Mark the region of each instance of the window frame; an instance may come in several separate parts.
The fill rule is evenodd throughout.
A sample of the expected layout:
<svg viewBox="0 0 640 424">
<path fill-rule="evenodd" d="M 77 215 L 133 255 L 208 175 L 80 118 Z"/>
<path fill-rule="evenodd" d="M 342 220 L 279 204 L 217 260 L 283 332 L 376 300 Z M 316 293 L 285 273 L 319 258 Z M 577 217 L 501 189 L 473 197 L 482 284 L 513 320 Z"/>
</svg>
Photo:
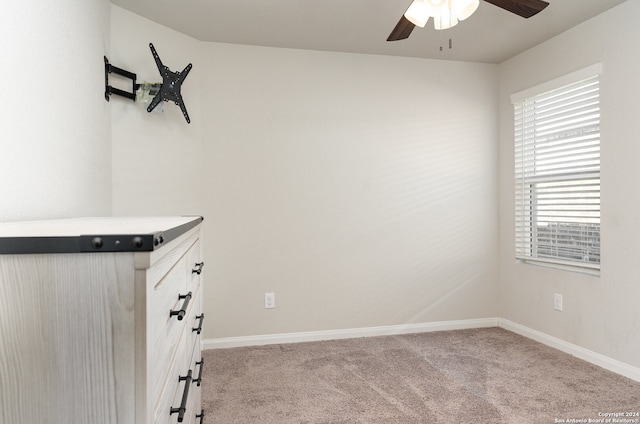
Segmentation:
<svg viewBox="0 0 640 424">
<path fill-rule="evenodd" d="M 514 253 L 519 262 L 599 275 L 601 266 L 600 245 L 600 231 L 601 227 L 600 210 L 601 206 L 600 157 L 601 135 L 601 98 L 600 94 L 602 67 L 601 63 L 590 66 L 511 95 L 511 102 L 514 108 L 514 147 L 515 217 Z M 534 99 L 540 99 L 552 92 L 562 90 L 569 86 L 596 78 L 598 86 L 597 106 L 598 108 L 597 131 L 586 136 L 597 140 L 597 165 L 591 166 L 583 172 L 568 172 L 558 171 L 547 173 L 529 170 L 529 166 L 538 159 L 537 152 L 532 153 L 533 160 L 525 159 L 524 149 L 529 147 L 526 143 L 524 131 L 526 121 L 518 122 L 518 111 L 523 117 L 525 112 L 523 108 Z M 588 252 L 581 260 L 569 258 L 573 251 L 557 252 L 555 256 L 548 250 L 548 255 L 541 254 L 541 238 L 538 232 L 543 226 L 533 224 L 546 211 L 537 204 L 542 185 L 547 184 L 546 196 L 553 197 L 554 190 L 563 190 L 561 181 L 574 182 L 573 189 L 566 189 L 569 195 L 580 199 L 581 205 L 594 206 L 592 221 L 596 221 L 595 209 L 597 204 L 597 224 L 588 222 L 580 223 L 561 222 L 562 215 L 560 206 L 554 206 L 556 215 L 550 215 L 547 224 L 557 221 L 554 225 L 547 225 L 550 229 L 543 249 L 550 249 L 554 241 L 562 248 L 574 242 L 560 243 L 561 237 L 573 236 L 574 231 L 578 230 L 577 234 L 589 233 L 591 227 L 597 226 L 597 236 L 591 232 L 591 239 L 584 238 L 585 244 L 581 246 L 577 253 Z M 589 244 L 597 237 L 597 259 L 588 256 Z M 536 149 L 540 147 L 537 139 L 533 143 Z M 548 205 L 554 201 L 549 199 Z M 551 234 L 555 229 L 556 235 Z M 519 152 L 523 157 L 518 157 Z"/>
</svg>

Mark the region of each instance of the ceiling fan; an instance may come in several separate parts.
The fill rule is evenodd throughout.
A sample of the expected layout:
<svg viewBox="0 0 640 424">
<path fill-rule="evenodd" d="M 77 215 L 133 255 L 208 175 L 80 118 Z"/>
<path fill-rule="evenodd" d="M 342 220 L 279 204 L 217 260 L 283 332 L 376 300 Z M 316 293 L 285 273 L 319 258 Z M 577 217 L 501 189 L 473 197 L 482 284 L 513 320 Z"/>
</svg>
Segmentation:
<svg viewBox="0 0 640 424">
<path fill-rule="evenodd" d="M 435 29 L 446 29 L 456 25 L 458 21 L 466 19 L 474 13 L 479 4 L 480 0 L 414 0 L 399 21 L 387 39 L 387 41 L 395 41 L 408 38 L 415 26 L 424 27 L 429 18 L 433 16 Z M 549 3 L 543 0 L 483 0 L 524 18 L 528 18 L 535 15 L 547 7 Z"/>
</svg>

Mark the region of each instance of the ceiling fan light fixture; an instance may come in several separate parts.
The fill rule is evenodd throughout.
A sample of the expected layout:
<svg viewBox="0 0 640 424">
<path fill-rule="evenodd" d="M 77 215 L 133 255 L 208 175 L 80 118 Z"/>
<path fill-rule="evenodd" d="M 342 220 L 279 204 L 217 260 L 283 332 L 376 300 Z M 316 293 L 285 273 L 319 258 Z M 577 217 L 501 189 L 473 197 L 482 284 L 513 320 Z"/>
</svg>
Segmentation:
<svg viewBox="0 0 640 424">
<path fill-rule="evenodd" d="M 475 12 L 479 6 L 480 0 L 451 0 L 451 9 L 456 18 L 460 21 L 464 20 L 471 16 Z"/>
<path fill-rule="evenodd" d="M 404 14 L 405 18 L 415 25 L 421 28 L 425 26 L 430 16 L 430 7 L 427 0 L 414 0 Z"/>
<path fill-rule="evenodd" d="M 447 5 L 438 9 L 438 15 L 434 17 L 434 28 L 437 30 L 442 30 L 451 28 L 458 24 L 458 20 L 449 7 Z"/>
<path fill-rule="evenodd" d="M 480 0 L 412 0 L 412 3 L 398 22 L 387 39 L 387 41 L 396 41 L 408 38 L 416 26 L 423 27 L 430 17 L 434 17 L 434 28 L 438 30 L 450 28 L 454 26 L 460 21 L 467 19 L 476 11 L 479 6 Z M 550 4 L 544 0 L 485 0 L 485 1 L 524 18 L 529 18 L 539 13 Z"/>
</svg>

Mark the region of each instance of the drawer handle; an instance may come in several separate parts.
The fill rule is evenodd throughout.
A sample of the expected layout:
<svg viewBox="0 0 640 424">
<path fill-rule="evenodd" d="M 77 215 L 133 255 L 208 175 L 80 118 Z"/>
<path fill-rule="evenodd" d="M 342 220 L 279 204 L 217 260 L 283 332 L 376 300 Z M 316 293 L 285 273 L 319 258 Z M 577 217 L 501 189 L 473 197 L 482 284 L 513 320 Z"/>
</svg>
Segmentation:
<svg viewBox="0 0 640 424">
<path fill-rule="evenodd" d="M 192 268 L 192 273 L 196 273 L 196 274 L 200 275 L 204 266 L 204 262 L 200 262 L 195 264 L 195 268 L 193 270 Z"/>
<path fill-rule="evenodd" d="M 201 385 L 203 368 L 204 360 L 202 357 L 200 361 L 195 363 L 195 365 L 200 365 L 200 369 L 198 374 L 198 378 L 197 379 L 193 379 L 192 382 L 197 384 L 198 388 Z"/>
<path fill-rule="evenodd" d="M 195 318 L 199 320 L 199 324 L 198 327 L 196 327 L 192 328 L 192 331 L 196 331 L 198 333 L 196 334 L 201 334 L 202 327 L 204 318 L 204 313 L 203 313 L 199 315 L 195 317 Z"/>
<path fill-rule="evenodd" d="M 204 417 L 205 413 L 204 415 L 204 410 L 202 409 L 200 414 L 195 416 L 197 417 L 195 418 L 200 418 L 200 424 L 204 423 L 203 422 Z"/>
<path fill-rule="evenodd" d="M 184 415 L 186 411 L 186 406 L 188 397 L 189 389 L 191 383 L 192 377 L 192 372 L 190 369 L 185 377 L 179 376 L 179 381 L 186 381 L 183 393 L 181 404 L 179 408 L 170 407 L 170 415 L 175 414 L 173 413 L 178 413 L 178 417 L 177 422 L 182 422 L 184 418 Z"/>
<path fill-rule="evenodd" d="M 176 316 L 177 314 L 177 320 L 182 320 L 184 317 L 190 300 L 192 296 L 192 292 L 190 292 L 185 295 L 179 295 L 178 298 L 180 300 L 184 299 L 184 302 L 181 309 L 179 310 L 170 310 L 170 316 Z"/>
</svg>

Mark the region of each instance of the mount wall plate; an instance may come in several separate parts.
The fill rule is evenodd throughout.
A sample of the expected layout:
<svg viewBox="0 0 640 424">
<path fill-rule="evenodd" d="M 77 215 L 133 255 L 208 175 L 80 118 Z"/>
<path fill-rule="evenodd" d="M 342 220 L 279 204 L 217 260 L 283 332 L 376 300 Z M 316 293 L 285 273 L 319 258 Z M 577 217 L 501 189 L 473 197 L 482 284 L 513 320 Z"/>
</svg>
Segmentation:
<svg viewBox="0 0 640 424">
<path fill-rule="evenodd" d="M 181 110 L 187 122 L 190 123 L 190 119 L 181 94 L 181 86 L 192 68 L 191 62 L 181 71 L 172 71 L 166 66 L 162 62 L 157 52 L 152 43 L 149 46 L 158 69 L 163 80 L 162 83 L 158 83 L 150 84 L 160 87 L 148 106 L 146 111 L 151 112 L 162 101 L 168 102 L 169 101 L 174 102 Z M 135 73 L 128 71 L 110 64 L 106 56 L 104 57 L 105 69 L 105 98 L 108 102 L 112 93 L 136 101 L 136 91 L 142 86 L 136 82 L 137 76 Z M 114 73 L 132 80 L 132 90 L 129 92 L 113 87 L 109 83 L 109 74 Z"/>
</svg>

